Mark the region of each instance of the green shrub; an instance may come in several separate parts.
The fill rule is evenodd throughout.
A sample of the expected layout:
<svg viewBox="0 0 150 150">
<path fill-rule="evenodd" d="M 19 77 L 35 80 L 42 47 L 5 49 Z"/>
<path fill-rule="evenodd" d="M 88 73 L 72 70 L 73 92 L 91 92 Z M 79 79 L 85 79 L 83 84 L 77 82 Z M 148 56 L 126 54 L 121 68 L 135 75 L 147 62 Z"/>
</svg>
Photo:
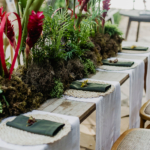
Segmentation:
<svg viewBox="0 0 150 150">
<path fill-rule="evenodd" d="M 82 62 L 84 66 L 84 76 L 87 76 L 91 73 L 96 73 L 96 69 L 94 68 L 96 68 L 92 61 L 89 59 L 85 59 L 83 60 L 82 61 Z"/>
<path fill-rule="evenodd" d="M 55 80 L 55 84 L 53 89 L 50 94 L 52 98 L 57 98 L 55 97 L 60 98 L 61 97 L 64 91 L 63 83 L 59 80 Z"/>
<path fill-rule="evenodd" d="M 110 22 L 106 22 L 105 25 L 105 35 L 107 33 L 111 35 L 109 36 L 117 35 L 122 36 L 123 32 L 122 34 L 122 30 L 121 32 L 116 24 L 111 24 Z"/>
</svg>

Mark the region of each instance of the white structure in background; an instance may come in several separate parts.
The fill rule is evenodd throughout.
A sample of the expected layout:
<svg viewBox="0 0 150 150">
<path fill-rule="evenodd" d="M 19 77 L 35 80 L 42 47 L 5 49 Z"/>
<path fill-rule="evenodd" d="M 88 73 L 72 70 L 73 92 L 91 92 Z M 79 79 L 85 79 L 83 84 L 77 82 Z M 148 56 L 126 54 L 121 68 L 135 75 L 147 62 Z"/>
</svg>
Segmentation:
<svg viewBox="0 0 150 150">
<path fill-rule="evenodd" d="M 111 8 L 126 9 L 133 9 L 133 0 L 111 0 Z M 145 8 L 143 1 L 144 0 L 135 0 L 134 7 L 135 9 L 144 10 Z M 146 6 L 149 11 L 150 9 L 150 0 L 147 0 L 146 2 Z"/>
<path fill-rule="evenodd" d="M 6 0 L 7 5 L 9 12 L 17 12 L 15 5 L 15 4 L 14 0 Z"/>
</svg>

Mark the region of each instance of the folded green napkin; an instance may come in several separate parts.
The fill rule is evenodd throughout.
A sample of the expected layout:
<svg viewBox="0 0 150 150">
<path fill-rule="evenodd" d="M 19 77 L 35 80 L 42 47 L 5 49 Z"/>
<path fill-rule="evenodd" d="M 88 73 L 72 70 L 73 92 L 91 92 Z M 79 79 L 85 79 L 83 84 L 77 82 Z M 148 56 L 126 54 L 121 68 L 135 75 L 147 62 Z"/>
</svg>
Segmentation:
<svg viewBox="0 0 150 150">
<path fill-rule="evenodd" d="M 135 63 L 133 62 L 129 62 L 131 61 L 127 62 L 119 62 L 119 61 L 116 63 L 111 63 L 107 60 L 103 60 L 102 63 L 103 61 L 103 65 L 115 66 L 126 67 L 130 67 Z"/>
<path fill-rule="evenodd" d="M 31 126 L 27 126 L 28 123 L 27 122 L 29 118 L 30 117 L 27 117 L 23 115 L 20 115 L 16 117 L 13 121 L 5 123 L 7 124 L 5 125 L 12 127 L 23 130 L 29 132 L 42 135 L 50 136 L 54 136 L 63 128 L 65 124 L 55 122 L 46 120 L 35 119 L 38 121 L 36 122 L 32 125 Z"/>
<path fill-rule="evenodd" d="M 91 83 L 87 83 L 87 86 L 85 87 L 81 87 L 82 83 L 82 82 L 75 81 L 71 83 L 70 88 L 71 89 L 81 90 L 86 91 L 101 92 L 105 92 L 112 86 L 109 84 L 105 84 Z"/>
<path fill-rule="evenodd" d="M 131 46 L 126 46 L 122 47 L 123 50 L 127 50 L 140 51 L 147 51 L 148 49 L 148 47 L 146 47 L 138 46 L 133 49 L 131 49 Z"/>
</svg>

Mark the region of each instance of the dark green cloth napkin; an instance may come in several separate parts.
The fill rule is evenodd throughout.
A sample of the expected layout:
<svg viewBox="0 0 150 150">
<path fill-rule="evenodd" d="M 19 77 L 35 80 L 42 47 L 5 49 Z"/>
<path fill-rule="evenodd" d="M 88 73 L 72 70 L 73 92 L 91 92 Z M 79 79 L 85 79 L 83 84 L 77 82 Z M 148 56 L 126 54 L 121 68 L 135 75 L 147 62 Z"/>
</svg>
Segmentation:
<svg viewBox="0 0 150 150">
<path fill-rule="evenodd" d="M 130 46 L 126 46 L 122 47 L 123 50 L 127 50 L 140 51 L 147 51 L 148 49 L 148 47 L 146 47 L 138 46 L 133 49 L 132 50 Z"/>
<path fill-rule="evenodd" d="M 42 135 L 50 136 L 54 136 L 63 128 L 65 124 L 55 122 L 46 120 L 35 119 L 38 121 L 36 122 L 32 125 L 31 126 L 27 126 L 27 122 L 29 118 L 30 117 L 27 117 L 23 115 L 20 115 L 16 117 L 13 121 L 5 123 L 7 124 L 5 125 L 12 127 L 23 130 L 29 132 Z"/>
<path fill-rule="evenodd" d="M 135 63 L 133 62 L 129 62 L 131 61 L 127 62 L 119 62 L 119 61 L 116 63 L 111 63 L 107 60 L 103 60 L 102 63 L 103 61 L 103 65 L 115 66 L 126 67 L 130 67 Z"/>
<path fill-rule="evenodd" d="M 70 88 L 71 89 L 81 90 L 86 91 L 101 92 L 105 92 L 112 86 L 109 84 L 105 84 L 91 83 L 87 83 L 87 86 L 85 87 L 81 87 L 82 83 L 82 82 L 75 81 L 71 83 Z"/>
</svg>

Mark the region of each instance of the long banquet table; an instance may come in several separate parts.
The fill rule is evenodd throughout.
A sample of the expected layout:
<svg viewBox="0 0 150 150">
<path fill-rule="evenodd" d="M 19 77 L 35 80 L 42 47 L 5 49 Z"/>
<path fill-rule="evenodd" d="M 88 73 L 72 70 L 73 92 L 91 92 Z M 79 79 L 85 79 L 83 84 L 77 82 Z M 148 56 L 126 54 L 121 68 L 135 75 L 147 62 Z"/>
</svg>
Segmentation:
<svg viewBox="0 0 150 150">
<path fill-rule="evenodd" d="M 41 106 L 38 110 L 46 111 L 49 112 L 62 114 L 66 115 L 75 116 L 79 117 L 81 123 L 91 114 L 96 110 L 96 106 L 95 103 L 91 103 L 83 102 L 74 101 L 63 99 L 52 99 L 48 100 L 42 105 Z M 100 80 L 111 81 L 118 81 L 120 84 L 121 85 L 129 78 L 129 74 L 125 73 L 107 72 L 103 71 L 105 72 L 96 72 L 96 74 L 89 77 L 92 79 Z M 130 55 L 132 56 L 127 56 L 129 58 L 143 60 L 146 64 L 147 62 L 147 57 L 143 56 L 136 56 Z M 119 56 L 119 55 L 116 57 L 121 58 L 125 58 L 126 56 Z"/>
</svg>

